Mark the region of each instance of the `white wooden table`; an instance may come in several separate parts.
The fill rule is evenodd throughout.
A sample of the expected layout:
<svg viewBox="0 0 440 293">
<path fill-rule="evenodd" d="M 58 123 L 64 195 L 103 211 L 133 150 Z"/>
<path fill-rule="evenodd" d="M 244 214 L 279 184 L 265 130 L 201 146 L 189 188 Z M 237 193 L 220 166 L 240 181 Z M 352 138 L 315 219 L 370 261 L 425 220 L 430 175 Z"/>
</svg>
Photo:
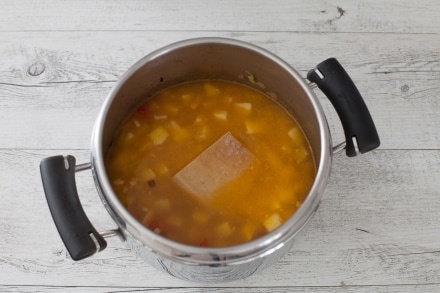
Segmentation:
<svg viewBox="0 0 440 293">
<path fill-rule="evenodd" d="M 0 292 L 43 292 L 61 291 L 82 292 L 133 291 L 190 292 L 375 292 L 440 292 L 440 2 L 436 0 L 352 1 L 347 0 L 307 1 L 196 1 L 45 1 L 0 1 L 0 8 L 0 263 Z M 181 281 L 158 271 L 137 258 L 116 238 L 109 239 L 109 246 L 104 252 L 77 263 L 70 259 L 56 231 L 43 194 L 39 171 L 39 161 L 48 156 L 73 153 L 80 163 L 89 161 L 89 143 L 94 120 L 106 96 L 121 74 L 147 53 L 175 41 L 202 36 L 230 37 L 253 43 L 269 50 L 283 58 L 305 76 L 307 71 L 326 58 L 334 56 L 344 65 L 362 93 L 375 121 L 382 143 L 379 149 L 360 157 L 348 158 L 342 154 L 335 156 L 331 182 L 317 213 L 298 238 L 292 250 L 266 271 L 237 282 L 207 285 Z M 90 172 L 78 173 L 77 180 L 82 202 L 91 220 L 100 231 L 116 227 L 98 199 Z M 326 98 L 318 92 L 328 117 L 335 144 L 343 140 L 343 135 L 337 116 Z"/>
</svg>

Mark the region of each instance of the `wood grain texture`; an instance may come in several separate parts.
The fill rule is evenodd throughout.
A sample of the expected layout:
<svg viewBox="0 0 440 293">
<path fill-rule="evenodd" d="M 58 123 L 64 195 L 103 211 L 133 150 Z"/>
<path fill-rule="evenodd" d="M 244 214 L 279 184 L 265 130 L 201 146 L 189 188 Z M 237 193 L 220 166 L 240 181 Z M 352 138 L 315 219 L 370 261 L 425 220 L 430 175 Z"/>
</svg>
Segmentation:
<svg viewBox="0 0 440 293">
<path fill-rule="evenodd" d="M 409 0 L 392 0 L 376 2 L 365 0 L 359 1 L 341 0 L 299 1 L 279 0 L 275 2 L 268 2 L 263 0 L 245 1 L 222 0 L 206 2 L 202 0 L 180 1 L 114 1 L 55 1 L 36 1 L 23 0 L 19 1 L 3 1 L 0 16 L 0 31 L 82 31 L 97 30 L 114 31 L 125 30 L 160 31 L 178 30 L 183 31 L 202 31 L 206 30 L 227 31 L 257 31 L 322 32 L 348 32 L 439 33 L 440 23 L 437 19 L 440 12 L 437 0 L 421 0 L 416 2 Z"/>
<path fill-rule="evenodd" d="M 118 78 L 134 63 L 148 53 L 167 44 L 187 38 L 205 36 L 231 37 L 254 43 L 267 49 L 283 58 L 304 76 L 318 63 L 331 56 L 337 57 L 347 70 L 363 95 L 375 121 L 382 140 L 381 149 L 438 149 L 440 145 L 440 115 L 440 106 L 438 97 L 440 93 L 440 38 L 422 34 L 381 34 L 379 38 L 374 34 L 334 34 L 264 33 L 206 32 L 202 34 L 191 32 L 86 32 L 50 32 L 43 35 L 36 33 L 2 33 L 4 40 L 2 47 L 4 60 L 0 65 L 0 107 L 4 110 L 0 118 L 4 139 L 0 141 L 0 148 L 29 148 L 88 149 L 93 123 L 103 102 Z M 330 104 L 320 92 L 316 91 L 326 111 L 335 142 L 339 143 L 343 138 L 339 121 Z M 413 46 L 418 42 L 425 46 Z"/>
<path fill-rule="evenodd" d="M 334 293 L 338 292 L 351 293 L 365 293 L 369 292 L 382 293 L 396 293 L 415 292 L 436 293 L 438 288 L 434 285 L 402 285 L 372 286 L 367 287 L 359 286 L 348 286 L 342 283 L 338 286 L 330 287 L 279 287 L 239 288 L 235 287 L 217 288 L 176 288 L 134 287 L 73 287 L 41 286 L 0 286 L 1 292 L 9 293 L 10 292 L 33 292 L 37 293 L 42 292 L 98 292 L 116 292 L 123 292 L 176 293 L 212 293 L 235 292 L 239 293 L 244 292 L 267 293 L 267 292 L 280 293 Z"/>
<path fill-rule="evenodd" d="M 440 200 L 437 195 L 440 188 L 440 182 L 428 178 L 440 178 L 440 154 L 439 150 L 413 151 L 387 151 L 381 150 L 362 157 L 351 159 L 340 156 L 335 157 L 333 175 L 327 192 L 318 211 L 300 235 L 292 250 L 284 256 L 282 260 L 262 273 L 241 281 L 215 285 L 215 287 L 280 287 L 329 287 L 340 286 L 341 282 L 348 286 L 380 286 L 410 284 L 425 285 L 440 284 L 440 214 Z M 1 218 L 1 234 L 8 235 L 0 244 L 0 284 L 6 285 L 71 286 L 85 286 L 148 287 L 192 287 L 196 284 L 178 280 L 157 271 L 137 258 L 116 238 L 109 239 L 109 248 L 93 257 L 79 262 L 74 262 L 68 257 L 51 220 L 38 175 L 38 162 L 44 157 L 55 154 L 53 150 L 2 150 L 0 154 L 0 184 L 10 195 L 3 198 Z M 98 230 L 113 229 L 114 225 L 100 202 L 91 179 L 90 172 L 78 173 L 79 192 L 85 209 Z M 87 160 L 88 155 L 86 151 L 77 152 L 79 162 Z M 203 283 L 195 286 L 207 287 Z"/>
<path fill-rule="evenodd" d="M 331 0 L 305 1 L 211 1 L 122 1 L 20 0 L 0 2 L 0 185 L 2 198 L 0 208 L 0 292 L 9 292 L 276 292 L 440 292 L 440 286 L 440 104 L 440 2 L 435 0 L 410 1 L 406 0 L 368 1 Z M 38 168 L 40 160 L 50 155 L 73 154 L 79 163 L 89 162 L 89 143 L 94 121 L 105 98 L 121 75 L 135 62 L 150 52 L 175 41 L 206 36 L 235 38 L 256 44 L 280 56 L 305 76 L 317 63 L 329 57 L 337 57 L 347 70 L 363 95 L 377 126 L 382 143 L 380 148 L 364 156 L 349 159 L 342 155 L 334 156 L 331 180 L 319 209 L 298 237 L 292 249 L 276 264 L 259 274 L 240 281 L 218 284 L 198 284 L 178 280 L 156 270 L 138 258 L 117 238 L 109 238 L 108 249 L 79 263 L 71 260 L 56 231 L 45 200 Z M 98 230 L 114 229 L 115 225 L 98 197 L 90 171 L 77 173 L 77 184 L 82 203 L 90 219 Z M 325 97 L 317 90 L 317 95 L 324 108 L 336 144 L 344 138 L 336 112 Z"/>
</svg>

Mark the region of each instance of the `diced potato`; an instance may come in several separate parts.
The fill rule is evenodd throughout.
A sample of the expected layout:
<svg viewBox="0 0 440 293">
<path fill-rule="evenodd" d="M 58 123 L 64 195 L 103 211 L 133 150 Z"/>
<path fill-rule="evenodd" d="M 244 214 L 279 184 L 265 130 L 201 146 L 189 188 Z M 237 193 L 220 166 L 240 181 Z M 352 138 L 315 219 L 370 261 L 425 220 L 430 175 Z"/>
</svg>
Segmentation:
<svg viewBox="0 0 440 293">
<path fill-rule="evenodd" d="M 256 82 L 256 85 L 262 89 L 265 89 L 266 87 L 264 83 L 260 82 Z"/>
<path fill-rule="evenodd" d="M 221 110 L 217 111 L 216 110 L 213 114 L 214 118 L 217 118 L 215 119 L 226 121 L 227 119 L 227 113 L 228 115 L 227 111 Z"/>
<path fill-rule="evenodd" d="M 157 210 L 162 212 L 166 211 L 170 209 L 170 204 L 168 199 L 164 199 L 162 198 L 155 201 L 154 206 Z"/>
<path fill-rule="evenodd" d="M 163 114 L 159 115 L 155 115 L 153 116 L 154 118 L 154 120 L 165 120 L 169 117 L 167 115 Z"/>
<path fill-rule="evenodd" d="M 266 90 L 266 95 L 270 97 L 272 99 L 276 101 L 277 99 L 278 101 L 278 97 L 276 93 L 272 92 L 267 92 Z"/>
<path fill-rule="evenodd" d="M 214 86 L 210 83 L 205 83 L 204 86 L 205 91 L 208 96 L 212 96 L 220 93 L 220 90 L 216 87 Z"/>
<path fill-rule="evenodd" d="M 246 128 L 246 132 L 249 134 L 252 134 L 260 132 L 262 127 L 261 126 L 258 122 L 253 121 L 249 120 L 246 120 L 245 123 Z"/>
<path fill-rule="evenodd" d="M 176 121 L 172 120 L 171 122 L 170 120 L 170 125 L 172 130 L 177 131 L 181 130 L 182 128 Z"/>
<path fill-rule="evenodd" d="M 254 234 L 254 230 L 255 230 L 253 225 L 249 223 L 248 223 L 244 225 L 243 224 L 242 231 L 244 235 L 246 240 L 247 241 L 251 240 Z"/>
<path fill-rule="evenodd" d="M 201 129 L 197 131 L 197 135 L 200 140 L 205 140 L 208 136 L 208 127 L 206 125 L 201 128 Z"/>
<path fill-rule="evenodd" d="M 164 111 L 165 109 L 166 114 L 168 114 L 170 116 L 174 116 L 178 113 L 179 109 L 175 106 L 167 104 L 166 103 L 163 107 Z"/>
<path fill-rule="evenodd" d="M 146 168 L 138 173 L 138 178 L 144 181 L 148 181 L 153 180 L 156 178 L 156 175 L 152 169 L 148 168 Z"/>
<path fill-rule="evenodd" d="M 157 173 L 158 175 L 162 175 L 168 173 L 169 171 L 168 167 L 166 166 L 168 165 L 162 164 L 158 166 L 157 169 Z"/>
<path fill-rule="evenodd" d="M 228 104 L 232 102 L 233 101 L 233 97 L 231 96 L 225 96 L 223 99 L 226 104 Z"/>
<path fill-rule="evenodd" d="M 127 142 L 133 139 L 135 136 L 132 132 L 128 132 L 130 133 L 127 133 L 126 138 L 126 142 Z"/>
<path fill-rule="evenodd" d="M 199 103 L 198 102 L 194 102 L 190 104 L 189 107 L 194 110 L 199 106 Z"/>
<path fill-rule="evenodd" d="M 136 119 L 133 120 L 134 125 L 138 128 L 141 126 L 140 122 Z"/>
<path fill-rule="evenodd" d="M 116 185 L 123 185 L 124 184 L 124 180 L 120 179 L 117 179 L 113 181 L 113 184 Z"/>
<path fill-rule="evenodd" d="M 136 185 L 137 183 L 137 179 L 131 179 L 129 183 L 129 186 L 132 187 Z"/>
<path fill-rule="evenodd" d="M 130 207 L 134 206 L 135 205 L 137 201 L 136 202 L 136 197 L 129 193 L 127 193 L 126 196 L 126 200 L 125 205 L 126 203 L 127 208 Z"/>
<path fill-rule="evenodd" d="M 153 146 L 154 144 L 153 142 L 149 140 L 145 140 L 144 143 L 139 146 L 139 151 L 143 152 L 147 150 Z"/>
<path fill-rule="evenodd" d="M 305 148 L 298 148 L 300 149 L 296 149 L 295 153 L 296 155 L 297 163 L 300 163 L 304 161 L 309 155 L 309 151 Z"/>
<path fill-rule="evenodd" d="M 149 136 L 155 145 L 158 145 L 163 144 L 169 135 L 169 134 L 166 130 L 166 129 L 160 126 L 149 133 Z"/>
<path fill-rule="evenodd" d="M 186 94 L 182 95 L 182 99 L 185 104 L 188 105 L 193 102 L 194 98 L 194 94 L 190 93 L 192 94 Z"/>
<path fill-rule="evenodd" d="M 243 115 L 249 115 L 251 112 L 252 108 L 252 104 L 250 103 L 235 103 L 234 105 L 234 109 L 238 112 Z"/>
<path fill-rule="evenodd" d="M 194 123 L 200 123 L 204 121 L 204 117 L 202 115 L 198 115 L 195 120 Z"/>
<path fill-rule="evenodd" d="M 247 77 L 249 81 L 249 82 L 254 84 L 256 81 L 255 76 L 251 73 L 249 71 L 245 71 Z"/>
<path fill-rule="evenodd" d="M 201 211 L 197 211 L 192 214 L 192 216 L 193 220 L 199 223 L 206 223 L 209 219 L 209 215 Z"/>
<path fill-rule="evenodd" d="M 190 94 L 186 94 L 182 95 L 182 99 L 185 105 L 190 107 L 190 108 L 194 110 L 195 109 L 199 106 L 200 100 L 198 96 L 196 96 L 192 93 Z"/>
<path fill-rule="evenodd" d="M 278 213 L 274 213 L 274 214 L 265 220 L 264 221 L 264 225 L 267 230 L 269 232 L 275 229 L 282 224 L 282 220 Z"/>
<path fill-rule="evenodd" d="M 225 237 L 229 236 L 232 232 L 232 228 L 231 228 L 229 223 L 228 222 L 224 222 L 218 226 L 216 230 L 219 236 L 221 237 Z"/>
<path fill-rule="evenodd" d="M 291 146 L 289 145 L 283 145 L 282 144 L 281 149 L 284 153 L 291 154 L 293 150 Z"/>
<path fill-rule="evenodd" d="M 174 140 L 180 142 L 188 138 L 189 136 L 189 131 L 186 129 L 181 127 L 177 122 L 173 121 L 170 122 L 171 128 L 173 133 L 172 136 Z"/>
<path fill-rule="evenodd" d="M 152 222 L 155 216 L 153 211 L 152 210 L 148 210 L 145 215 L 143 219 L 142 220 L 142 224 L 146 225 L 147 226 Z"/>
<path fill-rule="evenodd" d="M 285 168 L 285 164 L 281 158 L 279 157 L 277 153 L 272 150 L 269 150 L 266 156 L 266 160 L 268 164 L 269 164 L 274 168 L 272 169 L 279 170 L 281 173 Z"/>
<path fill-rule="evenodd" d="M 296 142 L 299 142 L 301 138 L 301 133 L 298 127 L 293 127 L 293 128 L 289 130 L 288 135 L 291 138 Z"/>
</svg>

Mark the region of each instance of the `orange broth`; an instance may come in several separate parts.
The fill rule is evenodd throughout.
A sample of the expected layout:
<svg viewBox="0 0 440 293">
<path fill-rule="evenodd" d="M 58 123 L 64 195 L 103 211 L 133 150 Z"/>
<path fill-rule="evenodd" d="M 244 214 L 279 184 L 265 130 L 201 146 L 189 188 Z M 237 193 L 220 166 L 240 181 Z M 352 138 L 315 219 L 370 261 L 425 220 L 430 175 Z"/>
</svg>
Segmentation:
<svg viewBox="0 0 440 293">
<path fill-rule="evenodd" d="M 303 132 L 292 116 L 281 106 L 263 93 L 241 84 L 218 80 L 200 80 L 181 84 L 162 91 L 141 105 L 121 126 L 113 141 L 106 162 L 106 170 L 113 188 L 122 203 L 133 216 L 151 230 L 175 241 L 196 246 L 219 247 L 238 244 L 255 239 L 275 229 L 290 217 L 302 203 L 313 184 L 316 170 L 310 146 Z M 195 158 L 229 131 L 255 159 L 243 173 L 217 190 L 212 196 L 193 195 L 176 183 L 174 176 Z"/>
</svg>

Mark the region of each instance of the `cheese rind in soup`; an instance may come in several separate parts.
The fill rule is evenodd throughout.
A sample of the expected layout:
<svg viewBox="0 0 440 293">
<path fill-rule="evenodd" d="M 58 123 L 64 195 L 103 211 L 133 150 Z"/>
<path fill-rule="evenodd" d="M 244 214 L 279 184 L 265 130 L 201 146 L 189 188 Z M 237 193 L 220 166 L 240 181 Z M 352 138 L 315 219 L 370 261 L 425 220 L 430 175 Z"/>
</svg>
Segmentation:
<svg viewBox="0 0 440 293">
<path fill-rule="evenodd" d="M 175 241 L 196 246 L 218 247 L 234 245 L 253 240 L 277 228 L 295 212 L 307 196 L 315 177 L 315 165 L 310 146 L 303 132 L 292 116 L 280 105 L 262 93 L 244 85 L 227 81 L 215 80 L 201 80 L 180 84 L 162 91 L 142 104 L 121 126 L 113 141 L 106 160 L 106 169 L 113 188 L 122 203 L 133 216 L 151 230 Z"/>
</svg>

